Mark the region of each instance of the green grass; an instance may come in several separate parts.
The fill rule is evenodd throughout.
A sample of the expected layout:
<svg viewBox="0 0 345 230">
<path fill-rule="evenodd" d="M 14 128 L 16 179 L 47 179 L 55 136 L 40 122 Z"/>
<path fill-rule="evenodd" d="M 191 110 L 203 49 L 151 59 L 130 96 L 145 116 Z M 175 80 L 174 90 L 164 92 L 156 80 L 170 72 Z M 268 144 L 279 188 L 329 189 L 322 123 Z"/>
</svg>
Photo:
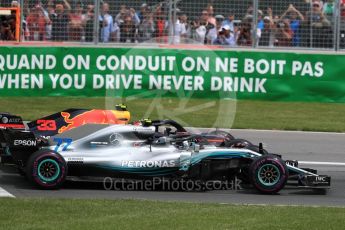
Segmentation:
<svg viewBox="0 0 345 230">
<path fill-rule="evenodd" d="M 318 103 L 286 102 L 266 102 L 240 101 L 238 104 L 234 128 L 241 128 L 266 129 L 289 130 L 315 131 L 345 132 L 345 104 Z"/>
<path fill-rule="evenodd" d="M 199 99 L 193 99 L 188 101 L 173 99 L 142 99 L 128 100 L 96 98 L 42 97 L 24 98 L 22 97 L 0 98 L 0 110 L 9 112 L 20 115 L 27 120 L 31 120 L 68 108 L 113 108 L 114 103 L 125 102 L 132 114 L 132 120 L 136 120 L 145 117 L 150 117 L 151 119 L 162 118 L 172 118 L 182 123 L 183 125 L 201 127 L 213 127 L 251 129 L 303 130 L 304 131 L 322 131 L 345 132 L 345 104 L 325 103 L 281 102 L 245 101 L 228 101 L 226 100 L 218 101 Z"/>
<path fill-rule="evenodd" d="M 300 230 L 307 229 L 343 229 L 345 225 L 345 208 L 313 207 L 260 206 L 208 204 L 173 202 L 123 200 L 95 200 L 63 199 L 21 199 L 1 198 L 0 203 L 0 229 L 45 229 L 71 229 L 75 230 L 82 229 L 90 229 L 94 230 L 101 229 L 195 229 L 265 229 L 296 229 Z"/>
</svg>

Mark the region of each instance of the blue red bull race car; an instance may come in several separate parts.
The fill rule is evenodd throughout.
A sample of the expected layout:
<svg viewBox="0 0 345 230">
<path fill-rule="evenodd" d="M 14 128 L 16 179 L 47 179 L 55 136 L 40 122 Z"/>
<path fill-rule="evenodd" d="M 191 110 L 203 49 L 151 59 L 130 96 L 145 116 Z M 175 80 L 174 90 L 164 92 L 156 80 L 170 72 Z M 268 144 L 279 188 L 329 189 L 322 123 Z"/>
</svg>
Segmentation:
<svg viewBox="0 0 345 230">
<path fill-rule="evenodd" d="M 92 109 L 69 109 L 49 115 L 27 123 L 23 123 L 22 117 L 8 113 L 0 113 L 0 128 L 22 129 L 33 132 L 38 137 L 42 137 L 47 138 L 73 129 L 86 124 L 128 124 L 130 120 L 130 113 L 127 109 L 127 106 L 120 104 L 121 105 L 116 105 L 114 110 Z M 258 147 L 252 144 L 250 141 L 236 138 L 228 132 L 221 130 L 213 130 L 199 135 L 210 144 L 220 147 L 250 148 L 255 151 L 258 151 Z M 167 135 L 175 135 L 179 137 L 185 137 L 196 134 L 190 132 L 176 121 L 172 120 L 156 120 L 145 119 L 133 122 L 133 124 L 137 123 L 150 124 L 155 127 L 157 137 Z"/>
<path fill-rule="evenodd" d="M 128 124 L 130 120 L 130 113 L 125 105 L 116 105 L 114 110 L 92 109 L 69 109 L 49 115 L 27 123 L 24 123 L 21 117 L 13 114 L 0 112 L 0 128 L 23 129 L 33 132 L 36 136 L 45 137 L 50 137 L 64 132 L 86 124 Z"/>
</svg>

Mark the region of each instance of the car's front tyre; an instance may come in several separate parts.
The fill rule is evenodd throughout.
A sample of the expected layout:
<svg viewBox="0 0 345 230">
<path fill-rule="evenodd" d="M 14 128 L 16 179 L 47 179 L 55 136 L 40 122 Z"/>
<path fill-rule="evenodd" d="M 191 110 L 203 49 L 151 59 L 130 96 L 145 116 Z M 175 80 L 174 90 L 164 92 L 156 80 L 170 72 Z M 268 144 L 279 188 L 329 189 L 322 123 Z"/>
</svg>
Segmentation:
<svg viewBox="0 0 345 230">
<path fill-rule="evenodd" d="M 254 187 L 262 193 L 268 194 L 272 194 L 277 193 L 282 189 L 283 189 L 287 181 L 288 177 L 288 171 L 286 165 L 282 159 L 276 156 L 272 155 L 265 155 L 254 160 L 250 166 L 251 178 L 252 183 Z"/>
<path fill-rule="evenodd" d="M 59 189 L 64 182 L 66 178 L 67 172 L 67 165 L 63 157 L 58 153 L 51 150 L 41 150 L 36 152 L 29 158 L 28 163 L 26 167 L 27 175 L 28 179 L 37 186 L 42 189 Z"/>
</svg>

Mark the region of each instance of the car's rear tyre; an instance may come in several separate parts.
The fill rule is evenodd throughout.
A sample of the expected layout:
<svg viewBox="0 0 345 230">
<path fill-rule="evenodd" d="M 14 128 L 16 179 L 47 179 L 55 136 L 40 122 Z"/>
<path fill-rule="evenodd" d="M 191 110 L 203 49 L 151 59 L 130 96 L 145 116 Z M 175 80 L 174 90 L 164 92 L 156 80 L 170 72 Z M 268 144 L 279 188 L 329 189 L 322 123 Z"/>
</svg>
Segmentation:
<svg viewBox="0 0 345 230">
<path fill-rule="evenodd" d="M 59 189 L 64 182 L 66 178 L 67 172 L 67 165 L 63 157 L 58 153 L 51 150 L 42 150 L 36 152 L 29 158 L 28 163 L 26 167 L 27 175 L 30 181 L 40 188 L 43 189 Z"/>
<path fill-rule="evenodd" d="M 265 155 L 254 160 L 250 166 L 251 178 L 252 183 L 254 187 L 262 193 L 269 194 L 273 194 L 278 192 L 283 189 L 287 181 L 288 177 L 288 171 L 286 166 L 282 159 L 276 156 L 272 155 Z"/>
<path fill-rule="evenodd" d="M 232 135 L 228 132 L 221 130 L 214 130 L 206 134 L 217 135 L 224 136 L 226 138 L 230 140 L 231 140 L 235 139 L 233 135 Z"/>
<path fill-rule="evenodd" d="M 234 140 L 226 141 L 225 143 L 225 147 L 236 148 L 248 148 L 246 147 L 251 146 L 253 145 L 250 141 L 243 139 L 232 139 Z"/>
</svg>

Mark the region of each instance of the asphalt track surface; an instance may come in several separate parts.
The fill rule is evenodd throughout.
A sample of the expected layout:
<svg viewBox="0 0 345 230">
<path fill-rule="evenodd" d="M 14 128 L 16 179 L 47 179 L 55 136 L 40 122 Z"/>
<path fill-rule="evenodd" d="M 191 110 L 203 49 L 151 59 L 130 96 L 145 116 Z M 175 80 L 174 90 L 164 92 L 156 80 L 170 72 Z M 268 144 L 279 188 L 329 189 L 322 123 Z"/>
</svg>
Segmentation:
<svg viewBox="0 0 345 230">
<path fill-rule="evenodd" d="M 0 166 L 0 196 L 11 196 L 28 198 L 33 197 L 38 198 L 42 197 L 51 198 L 79 198 L 114 199 L 140 199 L 170 201 L 203 202 L 221 203 L 242 204 L 262 204 L 324 206 L 345 206 L 345 134 L 335 133 L 302 132 L 286 131 L 267 131 L 245 130 L 232 130 L 231 132 L 235 137 L 247 139 L 254 143 L 262 142 L 269 152 L 282 154 L 284 159 L 290 159 L 299 160 L 302 167 L 309 167 L 317 169 L 319 174 L 324 174 L 332 176 L 331 188 L 325 192 L 321 190 L 300 189 L 292 188 L 288 186 L 277 195 L 262 195 L 258 193 L 253 189 L 235 190 L 218 190 L 202 192 L 192 191 L 188 192 L 178 191 L 127 191 L 103 190 L 103 183 L 69 182 L 66 183 L 62 190 L 47 191 L 35 189 L 25 178 L 17 174 L 13 174 L 14 169 Z"/>
</svg>

